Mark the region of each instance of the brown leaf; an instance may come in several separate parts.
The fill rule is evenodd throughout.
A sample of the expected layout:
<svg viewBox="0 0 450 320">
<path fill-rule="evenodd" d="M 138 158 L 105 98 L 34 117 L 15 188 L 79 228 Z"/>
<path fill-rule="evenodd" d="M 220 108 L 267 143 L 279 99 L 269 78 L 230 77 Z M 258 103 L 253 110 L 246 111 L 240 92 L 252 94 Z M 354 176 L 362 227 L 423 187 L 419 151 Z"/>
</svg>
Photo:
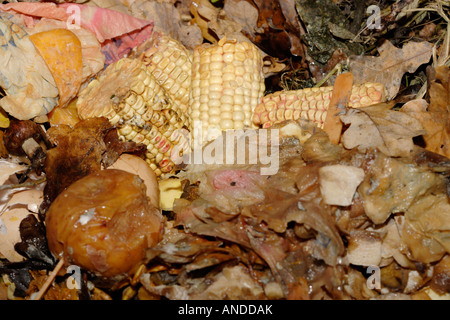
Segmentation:
<svg viewBox="0 0 450 320">
<path fill-rule="evenodd" d="M 67 125 L 63 125 L 52 127 L 48 130 L 49 137 L 56 147 L 48 150 L 45 165 L 45 169 L 47 181 L 44 191 L 44 200 L 42 205 L 42 209 L 46 209 L 61 192 L 74 182 L 88 174 L 97 171 L 101 169 L 101 157 L 106 148 L 106 146 L 102 138 L 111 127 L 108 121 L 102 118 L 90 119 L 78 123 L 73 129 Z"/>
<path fill-rule="evenodd" d="M 429 89 L 430 99 L 430 105 L 424 99 L 418 99 L 410 101 L 403 106 L 400 110 L 415 118 L 421 122 L 426 132 L 423 137 L 426 144 L 425 149 L 450 158 L 450 109 L 449 105 L 450 97 L 450 68 L 444 66 L 436 67 L 434 79 L 430 79 L 431 84 Z"/>
<path fill-rule="evenodd" d="M 258 9 L 259 13 L 259 19 L 258 24 L 264 27 L 270 26 L 274 29 L 284 29 L 285 20 L 279 1 L 257 0 L 253 0 Z"/>
<path fill-rule="evenodd" d="M 51 127 L 47 133 L 50 139 L 57 147 L 48 150 L 45 165 L 46 178 L 47 182 L 44 191 L 44 200 L 41 207 L 41 211 L 45 211 L 54 199 L 64 190 L 74 182 L 91 173 L 101 170 L 102 164 L 106 167 L 114 162 L 123 152 L 140 150 L 138 146 L 134 143 L 124 142 L 119 142 L 115 127 L 111 125 L 106 118 L 92 118 L 78 122 L 74 128 L 67 125 L 62 125 Z"/>
<path fill-rule="evenodd" d="M 413 74 L 420 65 L 428 62 L 431 57 L 433 44 L 426 42 L 409 42 L 400 49 L 395 47 L 391 42 L 385 41 L 378 49 L 380 54 L 378 57 L 374 56 L 349 56 L 349 68 L 354 75 L 356 84 L 367 82 L 371 82 L 384 83 L 386 90 L 386 96 L 388 100 L 393 99 L 398 93 L 403 75 L 408 72 Z"/>
<path fill-rule="evenodd" d="M 436 67 L 436 74 L 435 79 L 431 79 L 431 85 L 429 90 L 430 100 L 429 113 L 431 114 L 434 121 L 434 125 L 443 129 L 439 132 L 438 128 L 434 133 L 431 129 L 426 138 L 427 144 L 427 149 L 450 158 L 450 68 L 445 66 Z"/>
<path fill-rule="evenodd" d="M 0 131 L 0 158 L 7 158 L 9 154 L 5 146 L 4 141 L 4 131 Z"/>
<path fill-rule="evenodd" d="M 124 153 L 131 153 L 136 155 L 143 156 L 147 149 L 144 144 L 138 144 L 133 141 L 121 141 L 118 134 L 117 130 L 111 130 L 106 133 L 103 139 L 106 145 L 106 149 L 102 156 L 102 163 L 106 169 L 107 168 L 116 162 L 119 157 Z"/>
<path fill-rule="evenodd" d="M 299 56 L 304 57 L 306 48 L 305 47 L 301 40 L 301 36 L 303 36 L 306 32 L 301 23 L 295 5 L 295 1 L 291 0 L 278 0 L 283 14 L 286 20 L 286 29 L 288 33 L 290 39 L 291 45 L 290 52 L 295 56 Z"/>
<path fill-rule="evenodd" d="M 184 13 L 175 6 L 175 1 L 133 1 L 130 5 L 129 9 L 132 15 L 139 18 L 154 21 L 154 30 L 161 31 L 184 44 L 188 49 L 192 49 L 196 46 L 202 43 L 203 39 L 200 29 L 197 25 L 189 24 L 183 20 L 183 15 Z"/>
<path fill-rule="evenodd" d="M 450 205 L 447 195 L 443 194 L 430 194 L 415 201 L 405 213 L 405 225 L 402 234 L 402 241 L 408 248 L 409 253 L 412 259 L 424 263 L 429 263 L 440 260 L 444 254 L 450 252 Z"/>
<path fill-rule="evenodd" d="M 258 19 L 258 10 L 249 2 L 242 0 L 225 0 L 223 8 L 224 12 L 227 17 L 240 25 L 244 34 L 250 39 L 254 39 L 256 33 L 262 32 L 262 28 L 258 27 L 257 23 Z"/>
<path fill-rule="evenodd" d="M 207 0 L 193 0 L 190 6 L 191 13 L 194 18 L 192 22 L 196 24 L 200 29 L 204 39 L 212 43 L 216 43 L 221 39 L 225 37 L 228 39 L 235 39 L 238 41 L 247 41 L 253 43 L 255 33 L 260 31 L 256 24 L 258 16 L 258 12 L 256 8 L 248 2 L 231 0 L 226 2 L 223 10 L 214 6 Z"/>
<path fill-rule="evenodd" d="M 296 9 L 294 0 L 279 0 L 275 1 L 269 0 L 253 0 L 258 10 L 258 25 L 263 30 L 253 39 L 264 51 L 273 56 L 282 59 L 289 57 L 291 55 L 305 57 L 305 47 L 301 40 L 301 36 L 306 33 L 301 24 Z"/>
<path fill-rule="evenodd" d="M 346 124 L 350 124 L 350 126 L 344 133 L 341 140 L 344 146 L 348 149 L 358 147 L 359 150 L 364 151 L 371 148 L 377 148 L 387 155 L 394 157 L 405 157 L 409 156 L 413 149 L 414 145 L 412 138 L 421 135 L 425 133 L 421 124 L 418 120 L 402 112 L 391 110 L 396 102 L 390 102 L 357 109 L 350 109 L 346 115 L 341 116 L 341 120 Z"/>
<path fill-rule="evenodd" d="M 385 222 L 392 213 L 399 213 L 404 212 L 419 199 L 425 194 L 434 193 L 442 193 L 445 188 L 444 178 L 438 174 L 432 172 L 426 168 L 417 166 L 405 159 L 398 159 L 390 157 L 380 152 L 370 152 L 370 161 L 365 169 L 366 173 L 364 180 L 360 185 L 358 189 L 364 208 L 365 215 L 375 224 L 381 224 Z"/>
</svg>

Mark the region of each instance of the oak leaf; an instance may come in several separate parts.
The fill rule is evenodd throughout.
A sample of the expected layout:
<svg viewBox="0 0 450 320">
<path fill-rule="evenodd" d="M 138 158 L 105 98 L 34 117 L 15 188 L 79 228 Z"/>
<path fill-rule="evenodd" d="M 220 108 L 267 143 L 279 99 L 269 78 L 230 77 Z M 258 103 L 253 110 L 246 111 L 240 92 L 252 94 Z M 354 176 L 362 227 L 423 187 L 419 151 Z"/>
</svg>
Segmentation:
<svg viewBox="0 0 450 320">
<path fill-rule="evenodd" d="M 76 181 L 89 174 L 101 170 L 102 166 L 107 167 L 116 161 L 121 154 L 126 152 L 140 154 L 145 150 L 145 145 L 133 143 L 135 142 L 120 141 L 115 127 L 105 118 L 91 118 L 78 122 L 73 128 L 68 125 L 60 125 L 52 127 L 47 131 L 50 140 L 55 146 L 48 150 L 45 162 L 46 184 L 44 191 L 44 200 L 41 206 L 41 211 L 45 212 L 56 197 L 69 186 Z"/>
<path fill-rule="evenodd" d="M 393 157 L 408 157 L 411 153 L 414 147 L 413 137 L 419 136 L 425 133 L 421 124 L 418 120 L 405 113 L 392 110 L 396 102 L 389 102 L 356 109 L 349 109 L 347 113 L 341 117 L 343 123 L 350 126 L 343 134 L 341 140 L 345 148 L 350 149 L 357 147 L 362 152 L 372 148 L 377 148 L 386 155 Z"/>
<path fill-rule="evenodd" d="M 354 55 L 349 57 L 349 67 L 355 78 L 355 84 L 369 82 L 384 83 L 386 90 L 386 96 L 387 100 L 393 99 L 398 93 L 401 83 L 402 78 L 405 73 L 414 73 L 420 65 L 428 63 L 431 57 L 433 45 L 428 42 L 409 42 L 400 49 L 396 47 L 389 41 L 386 41 L 378 48 L 379 56 L 356 56 Z"/>
<path fill-rule="evenodd" d="M 430 99 L 430 103 L 423 99 L 418 99 L 412 100 L 403 105 L 400 110 L 419 120 L 422 124 L 427 133 L 422 136 L 425 142 L 425 149 L 450 158 L 450 73 L 450 68 L 445 66 L 441 66 L 436 68 L 432 77 L 429 91 Z"/>
</svg>

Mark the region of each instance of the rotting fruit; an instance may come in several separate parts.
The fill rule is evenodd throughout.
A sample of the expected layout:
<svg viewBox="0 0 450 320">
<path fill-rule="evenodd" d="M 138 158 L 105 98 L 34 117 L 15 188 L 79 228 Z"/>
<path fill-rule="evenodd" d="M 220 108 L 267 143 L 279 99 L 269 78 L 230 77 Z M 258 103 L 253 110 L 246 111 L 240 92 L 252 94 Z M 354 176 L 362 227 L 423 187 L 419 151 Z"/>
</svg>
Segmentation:
<svg viewBox="0 0 450 320">
<path fill-rule="evenodd" d="M 51 205 L 46 215 L 46 229 L 49 247 L 53 254 L 60 259 L 65 259 L 65 264 L 75 264 L 100 277 L 114 279 L 120 279 L 133 273 L 142 261 L 146 249 L 157 244 L 162 233 L 163 219 L 159 209 L 153 206 L 146 195 L 146 188 L 144 182 L 137 175 L 121 170 L 109 169 L 93 173 L 75 182 L 59 195 Z"/>
</svg>

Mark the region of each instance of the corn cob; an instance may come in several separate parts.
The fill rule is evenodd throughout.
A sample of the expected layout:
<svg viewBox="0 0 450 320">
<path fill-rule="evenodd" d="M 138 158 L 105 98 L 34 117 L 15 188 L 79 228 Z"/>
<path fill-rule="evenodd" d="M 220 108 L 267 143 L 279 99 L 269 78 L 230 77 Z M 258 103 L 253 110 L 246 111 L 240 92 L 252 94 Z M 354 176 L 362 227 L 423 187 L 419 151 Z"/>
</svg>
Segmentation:
<svg viewBox="0 0 450 320">
<path fill-rule="evenodd" d="M 332 86 L 317 88 L 308 88 L 299 90 L 280 91 L 264 96 L 254 110 L 253 117 L 253 123 L 264 128 L 268 128 L 274 124 L 287 120 L 307 119 L 316 123 L 318 127 L 323 128 L 333 89 Z M 372 105 L 381 102 L 385 101 L 384 85 L 377 83 L 366 83 L 359 85 L 353 85 L 352 92 L 349 101 L 349 107 L 355 108 Z"/>
<path fill-rule="evenodd" d="M 117 126 L 120 139 L 147 145 L 146 160 L 157 176 L 173 172 L 174 165 L 172 152 L 185 150 L 184 146 L 178 144 L 189 144 L 181 129 L 190 130 L 190 120 L 171 99 L 165 90 L 161 87 L 145 64 L 137 59 L 123 58 L 107 67 L 98 77 L 90 82 L 87 87 L 80 92 L 77 104 L 77 110 L 81 119 L 93 117 L 106 117 L 112 124 Z M 176 144 L 179 148 L 174 148 Z"/>
<path fill-rule="evenodd" d="M 252 127 L 252 112 L 262 97 L 265 89 L 262 58 L 259 51 L 253 44 L 246 42 L 240 42 L 223 38 L 215 45 L 205 45 L 199 46 L 194 50 L 192 66 L 192 74 L 190 96 L 190 115 L 193 123 L 201 122 L 202 128 L 202 141 L 209 141 L 220 135 L 223 130 L 248 128 Z"/>
<path fill-rule="evenodd" d="M 191 52 L 184 47 L 180 42 L 164 34 L 157 32 L 153 32 L 151 38 L 134 50 L 129 58 L 139 58 L 147 65 L 151 72 L 158 82 L 166 91 L 171 97 L 174 102 L 178 103 L 182 112 L 187 112 L 189 105 L 189 94 L 191 79 L 192 57 Z"/>
</svg>

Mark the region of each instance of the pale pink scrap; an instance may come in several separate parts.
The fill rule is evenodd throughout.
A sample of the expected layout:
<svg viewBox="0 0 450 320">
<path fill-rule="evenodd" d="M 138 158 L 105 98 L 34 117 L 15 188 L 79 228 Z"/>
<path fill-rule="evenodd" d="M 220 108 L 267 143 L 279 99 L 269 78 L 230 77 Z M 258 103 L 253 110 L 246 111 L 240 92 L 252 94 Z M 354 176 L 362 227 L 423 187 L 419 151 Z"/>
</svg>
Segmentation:
<svg viewBox="0 0 450 320">
<path fill-rule="evenodd" d="M 28 16 L 52 19 L 63 21 L 69 21 L 72 17 L 74 5 L 80 8 L 80 23 L 82 27 L 87 29 L 95 34 L 99 42 L 102 43 L 109 39 L 113 39 L 148 26 L 152 26 L 154 22 L 147 20 L 139 19 L 130 15 L 113 10 L 88 6 L 88 5 L 68 3 L 59 4 L 49 3 L 38 3 L 21 2 L 17 3 L 0 4 L 0 10 L 3 11 L 20 13 Z M 31 24 L 31 19 L 26 21 Z"/>
</svg>

